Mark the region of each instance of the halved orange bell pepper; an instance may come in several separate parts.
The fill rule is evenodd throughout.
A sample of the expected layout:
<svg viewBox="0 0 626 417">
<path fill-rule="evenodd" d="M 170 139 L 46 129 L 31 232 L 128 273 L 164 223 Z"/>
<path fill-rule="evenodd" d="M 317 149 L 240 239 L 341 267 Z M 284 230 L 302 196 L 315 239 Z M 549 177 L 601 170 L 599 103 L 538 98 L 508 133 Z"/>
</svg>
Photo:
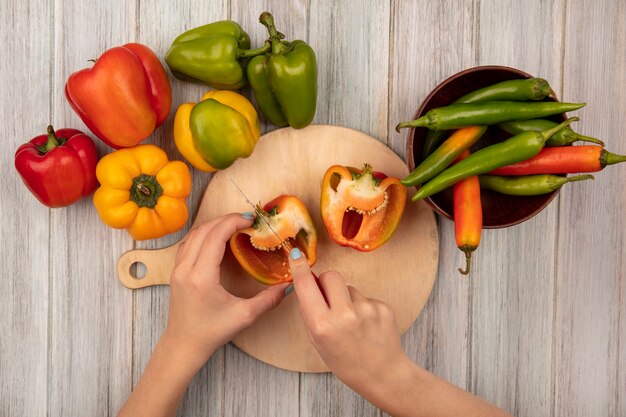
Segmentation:
<svg viewBox="0 0 626 417">
<path fill-rule="evenodd" d="M 393 235 L 401 219 L 406 201 L 407 191 L 398 178 L 388 177 L 384 174 L 379 172 L 374 172 L 369 164 L 365 164 L 362 170 L 338 165 L 331 166 L 327 171 L 322 182 L 320 210 L 322 219 L 331 239 L 340 245 L 351 247 L 360 251 L 372 251 L 387 242 Z"/>
<path fill-rule="evenodd" d="M 93 198 L 94 204 L 103 222 L 114 228 L 124 228 L 136 240 L 154 239 L 181 229 L 188 219 L 188 208 L 185 200 L 190 195 L 192 181 L 189 169 L 183 161 L 169 161 L 165 152 L 157 146 L 148 144 L 119 150 L 104 156 L 99 162 L 96 168 L 96 175 L 101 185 L 96 191 Z"/>
<path fill-rule="evenodd" d="M 238 231 L 230 239 L 230 247 L 235 257 L 246 272 L 263 284 L 273 285 L 293 280 L 288 265 L 289 252 L 285 249 L 285 242 L 292 247 L 300 249 L 305 255 L 310 266 L 316 262 L 317 234 L 313 221 L 303 202 L 295 196 L 287 195 L 282 195 L 269 202 L 259 209 L 276 234 L 269 228 L 267 223 L 258 216 L 252 226 Z"/>
</svg>

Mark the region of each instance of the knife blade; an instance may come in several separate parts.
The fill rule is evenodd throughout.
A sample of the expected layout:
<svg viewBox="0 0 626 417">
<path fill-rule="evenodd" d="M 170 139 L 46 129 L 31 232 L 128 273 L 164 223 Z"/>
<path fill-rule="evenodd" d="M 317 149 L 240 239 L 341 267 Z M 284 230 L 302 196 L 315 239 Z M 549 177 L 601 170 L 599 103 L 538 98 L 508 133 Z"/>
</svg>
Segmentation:
<svg viewBox="0 0 626 417">
<path fill-rule="evenodd" d="M 266 218 L 265 214 L 258 209 L 258 207 L 253 204 L 241 189 L 236 183 L 233 178 L 226 174 L 227 177 L 242 196 L 247 203 L 253 208 L 255 212 L 263 221 L 268 227 L 271 231 L 278 239 L 279 242 L 283 241 L 280 237 L 270 224 Z M 281 243 L 281 247 L 288 253 L 291 253 L 292 248 L 288 241 L 286 240 Z"/>
<path fill-rule="evenodd" d="M 253 208 L 256 213 L 264 222 L 268 227 L 280 241 L 282 240 L 275 230 L 272 227 L 263 212 L 260 211 L 249 199 L 233 179 L 233 178 L 226 174 L 227 177 L 242 196 L 247 203 Z M 316 283 L 318 288 L 324 299 L 329 306 L 328 299 L 322 286 L 318 276 L 312 271 L 310 271 Z M 286 239 L 281 245 L 282 248 L 286 253 L 288 257 L 291 251 L 292 251 L 292 247 Z"/>
</svg>

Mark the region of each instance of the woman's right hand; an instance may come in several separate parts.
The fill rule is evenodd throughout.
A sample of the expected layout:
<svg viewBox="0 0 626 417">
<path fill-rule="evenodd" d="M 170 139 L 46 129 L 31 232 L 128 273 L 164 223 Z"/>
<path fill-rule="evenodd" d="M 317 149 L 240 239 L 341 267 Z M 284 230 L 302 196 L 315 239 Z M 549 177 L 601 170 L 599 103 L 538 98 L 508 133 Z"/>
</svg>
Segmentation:
<svg viewBox="0 0 626 417">
<path fill-rule="evenodd" d="M 332 372 L 342 381 L 365 396 L 368 391 L 374 388 L 372 382 L 383 382 L 409 372 L 415 367 L 405 354 L 400 341 L 400 333 L 393 313 L 389 307 L 381 301 L 365 297 L 355 288 L 346 284 L 346 280 L 339 272 L 329 271 L 320 275 L 319 279 L 323 294 L 320 290 L 305 258 L 298 250 L 294 249 L 290 257 L 290 265 L 294 286 L 299 302 L 299 307 L 313 345 Z"/>
<path fill-rule="evenodd" d="M 299 250 L 293 249 L 290 258 L 290 267 L 301 313 L 313 344 L 326 364 L 337 377 L 376 406 L 396 417 L 450 416 L 512 417 L 504 411 L 446 382 L 416 365 L 404 353 L 400 340 L 400 333 L 393 314 L 387 305 L 378 300 L 366 298 L 355 288 L 347 285 L 343 275 L 334 271 L 325 272 L 319 276 L 321 291 L 318 286 L 306 260 Z"/>
</svg>

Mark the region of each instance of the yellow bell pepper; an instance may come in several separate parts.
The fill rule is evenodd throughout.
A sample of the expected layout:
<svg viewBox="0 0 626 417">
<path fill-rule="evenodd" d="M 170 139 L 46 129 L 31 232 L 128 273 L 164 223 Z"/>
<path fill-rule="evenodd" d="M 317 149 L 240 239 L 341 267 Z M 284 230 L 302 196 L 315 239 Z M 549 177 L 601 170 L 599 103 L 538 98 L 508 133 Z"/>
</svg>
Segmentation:
<svg viewBox="0 0 626 417">
<path fill-rule="evenodd" d="M 208 172 L 226 168 L 234 163 L 238 158 L 245 158 L 251 155 L 260 136 L 260 131 L 258 115 L 253 105 L 243 96 L 231 91 L 212 90 L 204 94 L 200 103 L 184 103 L 177 110 L 174 121 L 174 138 L 176 146 L 183 156 L 197 169 Z"/>
<path fill-rule="evenodd" d="M 165 152 L 155 145 L 143 145 L 115 151 L 103 157 L 97 164 L 96 173 L 100 186 L 96 191 L 93 198 L 94 204 L 103 222 L 113 228 L 126 229 L 135 240 L 154 239 L 179 230 L 184 226 L 188 218 L 188 208 L 185 200 L 190 195 L 192 181 L 189 169 L 186 164 L 180 161 L 169 161 Z"/>
</svg>

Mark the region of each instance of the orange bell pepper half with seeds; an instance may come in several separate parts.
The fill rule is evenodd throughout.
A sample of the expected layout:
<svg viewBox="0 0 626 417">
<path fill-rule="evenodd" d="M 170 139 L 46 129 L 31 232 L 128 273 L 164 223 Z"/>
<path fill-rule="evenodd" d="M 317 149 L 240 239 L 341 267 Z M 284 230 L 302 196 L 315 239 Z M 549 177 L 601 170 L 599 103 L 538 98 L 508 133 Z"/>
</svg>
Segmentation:
<svg viewBox="0 0 626 417">
<path fill-rule="evenodd" d="M 244 270 L 258 281 L 267 285 L 272 285 L 291 281 L 292 277 L 288 264 L 289 253 L 286 246 L 300 249 L 305 255 L 311 267 L 316 261 L 317 241 L 317 233 L 312 219 L 303 202 L 295 196 L 287 195 L 281 195 L 261 207 L 257 207 L 264 217 L 265 221 L 258 216 L 252 226 L 238 231 L 230 239 L 230 247 L 235 257 Z"/>
<path fill-rule="evenodd" d="M 391 238 L 401 219 L 405 206 L 407 191 L 398 178 L 388 177 L 384 174 L 379 172 L 374 172 L 369 164 L 365 164 L 361 171 L 355 168 L 338 165 L 331 166 L 327 171 L 322 182 L 321 200 L 320 207 L 322 219 L 331 239 L 340 245 L 351 247 L 360 251 L 371 251 L 381 246 Z"/>
</svg>

